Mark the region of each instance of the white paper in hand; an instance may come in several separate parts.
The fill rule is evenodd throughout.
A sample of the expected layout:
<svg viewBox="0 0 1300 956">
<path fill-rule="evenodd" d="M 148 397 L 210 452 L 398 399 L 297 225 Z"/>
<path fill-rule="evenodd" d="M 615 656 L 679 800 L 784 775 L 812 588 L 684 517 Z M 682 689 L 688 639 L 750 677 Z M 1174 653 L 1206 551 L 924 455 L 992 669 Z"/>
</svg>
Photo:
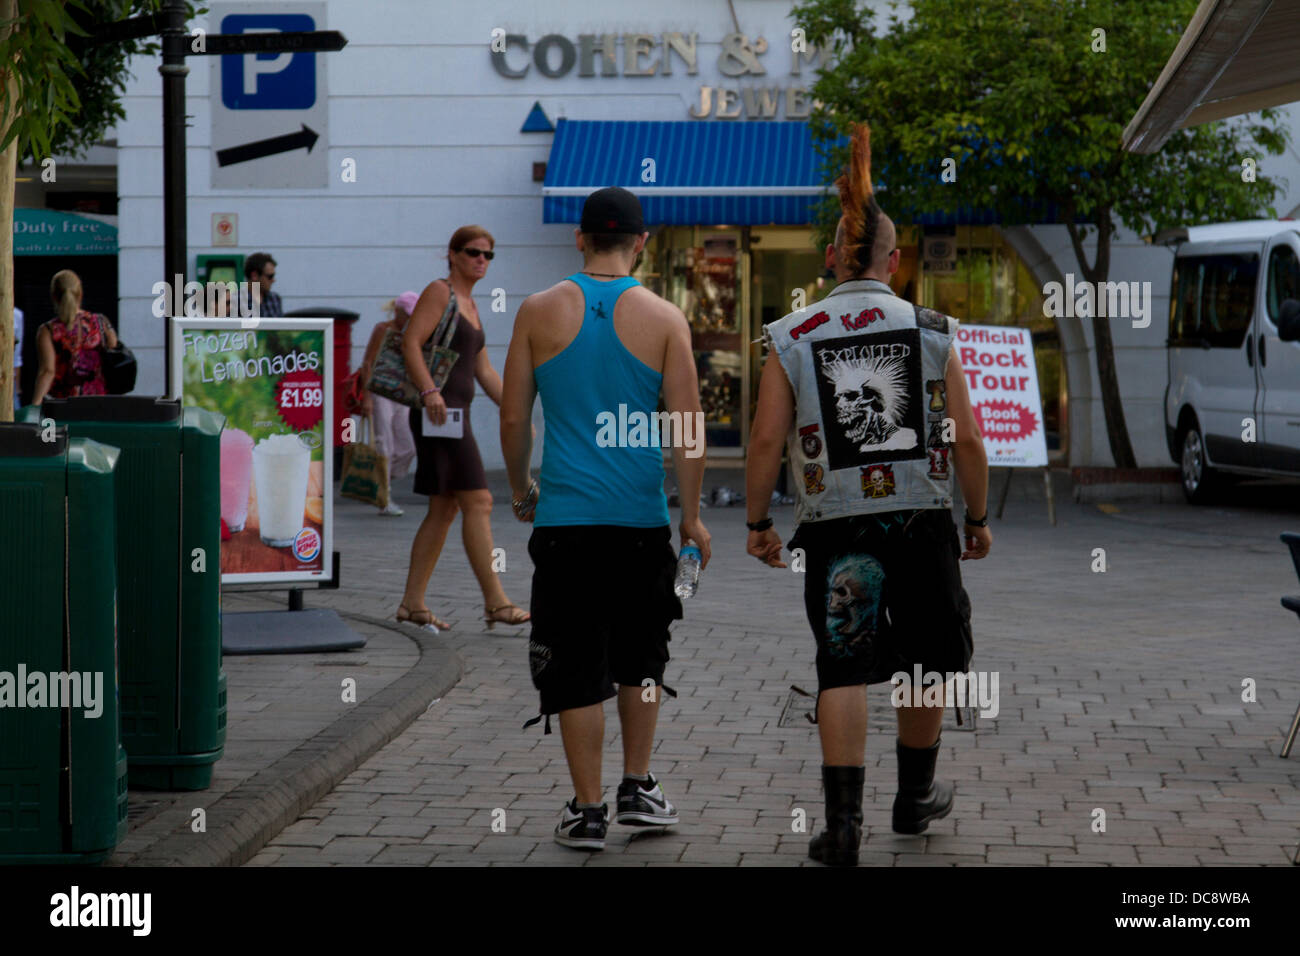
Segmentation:
<svg viewBox="0 0 1300 956">
<path fill-rule="evenodd" d="M 446 422 L 440 426 L 432 424 L 427 413 L 423 413 L 421 417 L 423 437 L 434 437 L 459 439 L 463 437 L 463 430 L 462 409 L 453 408 L 446 410 Z"/>
</svg>

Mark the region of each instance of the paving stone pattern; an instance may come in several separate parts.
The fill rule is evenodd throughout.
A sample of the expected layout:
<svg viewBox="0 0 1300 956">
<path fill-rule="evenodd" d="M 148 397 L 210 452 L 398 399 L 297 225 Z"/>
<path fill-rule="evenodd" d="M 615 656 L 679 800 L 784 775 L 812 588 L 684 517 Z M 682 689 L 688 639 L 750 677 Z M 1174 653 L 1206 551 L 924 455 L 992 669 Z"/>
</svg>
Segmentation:
<svg viewBox="0 0 1300 956">
<path fill-rule="evenodd" d="M 874 865 L 1287 865 L 1300 837 L 1300 754 L 1279 758 L 1283 732 L 1300 697 L 1297 620 L 1278 605 L 1278 596 L 1300 589 L 1278 531 L 1300 528 L 1300 514 L 1281 492 L 1216 508 L 1126 502 L 1106 509 L 1071 503 L 1068 488 L 1058 488 L 1058 527 L 1048 526 L 1039 483 L 1020 481 L 987 560 L 962 564 L 974 611 L 977 669 L 998 673 L 1001 710 L 965 732 L 947 716 L 939 772 L 956 782 L 956 808 L 924 836 L 896 836 L 888 825 L 895 785 L 894 722 L 885 684 L 871 689 L 863 863 Z M 706 510 L 715 555 L 673 636 L 667 681 L 681 696 L 664 704 L 652 768 L 681 812 L 681 824 L 665 834 L 644 834 L 614 825 L 604 853 L 588 854 L 559 847 L 550 837 L 561 806 L 572 793 L 559 735 L 520 727 L 538 709 L 527 668 L 526 628 L 483 630 L 480 597 L 455 528 L 429 590 L 430 606 L 455 625 L 444 637 L 465 659 L 465 677 L 455 688 L 256 855 L 251 865 L 809 865 L 805 851 L 823 816 L 816 728 L 801 719 L 777 726 L 793 683 L 815 691 L 812 642 L 803 613 L 800 574 L 764 568 L 744 553 L 743 507 Z M 308 596 L 308 602 L 380 617 L 394 612 L 423 499 L 399 494 L 408 514 L 392 520 L 348 500 L 337 505 L 346 588 Z M 529 529 L 511 517 L 497 474 L 496 541 L 506 552 L 505 586 L 511 597 L 526 606 L 532 570 L 525 550 Z M 621 767 L 615 708 L 609 704 L 604 783 L 612 807 Z M 709 472 L 709 484 L 744 486 L 738 472 Z M 789 539 L 793 509 L 774 509 L 778 530 Z M 1105 550 L 1106 572 L 1092 571 L 1097 548 Z M 1246 679 L 1255 681 L 1255 702 L 1241 700 Z M 806 814 L 807 832 L 794 832 L 799 810 Z"/>
</svg>

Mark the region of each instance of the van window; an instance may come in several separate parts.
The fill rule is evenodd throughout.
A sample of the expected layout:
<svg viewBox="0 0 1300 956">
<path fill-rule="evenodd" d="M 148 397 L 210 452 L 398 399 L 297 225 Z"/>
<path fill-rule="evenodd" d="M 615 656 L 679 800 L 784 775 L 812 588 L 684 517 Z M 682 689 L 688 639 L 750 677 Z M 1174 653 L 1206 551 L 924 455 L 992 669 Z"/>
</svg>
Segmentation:
<svg viewBox="0 0 1300 956">
<path fill-rule="evenodd" d="M 1259 263 L 1258 254 L 1244 254 L 1178 257 L 1175 262 L 1170 325 L 1170 346 L 1200 346 L 1204 343 L 1213 347 L 1240 348 L 1250 325 Z"/>
<path fill-rule="evenodd" d="M 1300 263 L 1293 249 L 1288 245 L 1279 245 L 1270 252 L 1268 271 L 1267 307 L 1269 318 L 1276 324 L 1279 317 L 1282 302 L 1289 298 L 1300 299 Z"/>
</svg>

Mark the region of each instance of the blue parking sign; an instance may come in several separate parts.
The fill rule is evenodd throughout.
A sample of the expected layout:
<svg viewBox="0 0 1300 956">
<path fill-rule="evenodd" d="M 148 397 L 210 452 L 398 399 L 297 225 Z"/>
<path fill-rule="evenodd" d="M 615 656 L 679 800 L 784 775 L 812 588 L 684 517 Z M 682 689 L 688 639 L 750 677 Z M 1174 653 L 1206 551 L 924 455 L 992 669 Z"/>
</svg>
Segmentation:
<svg viewBox="0 0 1300 956">
<path fill-rule="evenodd" d="M 223 106 L 232 110 L 300 110 L 312 108 L 316 101 L 316 65 L 315 52 L 291 52 L 224 55 L 221 59 L 221 93 Z M 314 17 L 306 14 L 231 14 L 221 19 L 221 32 L 225 34 L 252 32 L 308 32 L 316 29 Z"/>
</svg>

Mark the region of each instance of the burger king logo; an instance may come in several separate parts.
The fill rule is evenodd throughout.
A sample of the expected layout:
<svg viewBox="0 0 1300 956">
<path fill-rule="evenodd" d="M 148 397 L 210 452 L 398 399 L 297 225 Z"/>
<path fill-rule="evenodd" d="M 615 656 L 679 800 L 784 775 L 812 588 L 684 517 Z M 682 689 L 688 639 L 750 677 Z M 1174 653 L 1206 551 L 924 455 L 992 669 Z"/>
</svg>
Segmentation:
<svg viewBox="0 0 1300 956">
<path fill-rule="evenodd" d="M 314 528 L 304 527 L 294 539 L 293 552 L 296 559 L 302 562 L 311 562 L 318 556 L 321 550 L 321 536 Z"/>
</svg>

